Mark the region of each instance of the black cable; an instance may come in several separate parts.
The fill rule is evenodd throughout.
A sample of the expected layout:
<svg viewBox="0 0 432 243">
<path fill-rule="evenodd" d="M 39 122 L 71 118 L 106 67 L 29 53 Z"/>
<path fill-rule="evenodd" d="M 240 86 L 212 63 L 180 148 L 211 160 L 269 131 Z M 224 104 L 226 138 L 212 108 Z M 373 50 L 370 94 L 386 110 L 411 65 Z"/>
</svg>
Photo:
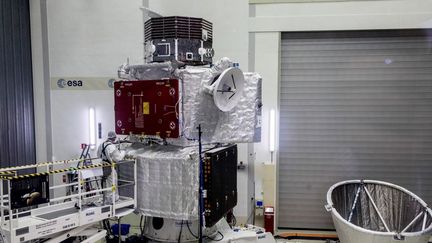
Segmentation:
<svg viewBox="0 0 432 243">
<path fill-rule="evenodd" d="M 221 235 L 221 238 L 220 239 L 212 238 L 208 236 L 205 237 L 213 241 L 222 241 L 224 239 L 224 235 L 219 231 L 217 233 Z"/>
<path fill-rule="evenodd" d="M 187 219 L 186 224 L 188 229 L 191 235 L 197 239 L 200 238 L 194 234 L 191 230 L 189 225 L 189 221 Z"/>
<path fill-rule="evenodd" d="M 142 226 L 144 215 L 141 215 L 140 221 L 140 225 L 139 225 L 141 233 L 141 237 L 142 237 L 144 232 L 143 231 L 143 226 Z"/>
<path fill-rule="evenodd" d="M 182 219 L 181 224 L 178 240 L 178 243 L 182 242 L 181 241 L 182 232 L 183 226 L 183 222 L 184 222 Z"/>
</svg>

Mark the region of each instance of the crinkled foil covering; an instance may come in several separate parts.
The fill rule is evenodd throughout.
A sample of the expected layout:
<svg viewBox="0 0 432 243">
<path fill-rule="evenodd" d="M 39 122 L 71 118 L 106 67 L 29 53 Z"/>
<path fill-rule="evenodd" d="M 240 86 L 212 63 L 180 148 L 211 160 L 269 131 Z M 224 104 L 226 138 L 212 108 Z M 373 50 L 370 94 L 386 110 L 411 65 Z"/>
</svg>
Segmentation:
<svg viewBox="0 0 432 243">
<path fill-rule="evenodd" d="M 203 90 L 201 83 L 207 83 L 222 72 L 214 68 L 192 67 L 186 67 L 188 68 L 176 70 L 176 74 L 183 83 L 182 117 L 181 122 L 183 141 L 188 140 L 194 140 L 198 139 L 198 132 L 196 128 L 200 123 L 202 128 L 202 140 L 204 143 L 209 142 L 232 143 L 260 142 L 254 140 L 255 132 L 261 132 L 255 129 L 260 127 L 260 118 L 256 118 L 260 115 L 261 107 L 261 99 L 261 95 L 257 92 L 262 78 L 256 73 L 245 73 L 245 83 L 242 97 L 236 107 L 228 112 L 223 112 L 218 109 L 215 104 L 212 96 Z"/>
<path fill-rule="evenodd" d="M 177 68 L 177 64 L 169 62 L 163 63 L 154 63 L 138 65 L 123 65 L 119 70 L 119 77 L 130 80 L 152 80 L 166 78 L 177 78 L 182 82 L 181 87 L 181 91 L 182 95 L 180 116 L 181 138 L 177 139 L 166 139 L 169 143 L 177 145 L 189 145 L 196 142 L 198 138 L 198 132 L 197 127 L 201 123 L 202 131 L 202 141 L 205 143 L 213 142 L 224 143 L 236 143 L 259 142 L 261 138 L 261 78 L 259 74 L 255 73 L 244 73 L 245 79 L 245 84 L 242 97 L 236 107 L 232 110 L 228 112 L 223 112 L 218 109 L 214 103 L 213 96 L 204 91 L 201 85 L 211 83 L 222 72 L 226 69 L 234 65 L 228 58 L 223 58 L 212 67 L 198 66 L 188 66 L 181 68 Z"/>
<path fill-rule="evenodd" d="M 243 96 L 237 106 L 229 112 L 222 112 L 215 106 L 212 95 L 204 91 L 202 83 L 209 84 L 226 69 L 234 65 L 228 58 L 223 58 L 212 67 L 196 66 L 189 66 L 178 68 L 177 64 L 172 62 L 135 65 L 123 65 L 119 70 L 119 78 L 129 80 L 156 80 L 164 78 L 178 78 L 181 82 L 180 122 L 181 132 L 181 137 L 176 139 L 166 139 L 170 146 L 161 146 L 157 145 L 152 147 L 134 144 L 126 149 L 128 158 L 137 158 L 138 190 L 138 211 L 147 216 L 184 220 L 198 220 L 198 197 L 199 161 L 197 147 L 178 147 L 180 146 L 197 145 L 198 134 L 197 127 L 201 123 L 202 131 L 202 139 L 203 143 L 215 142 L 220 143 L 231 143 L 258 142 L 261 137 L 261 77 L 255 73 L 245 73 L 245 82 Z"/>
<path fill-rule="evenodd" d="M 258 113 L 261 109 L 261 93 L 258 93 L 258 88 L 261 84 L 261 77 L 255 73 L 244 73 L 246 84 L 243 91 L 243 97 L 235 108 L 230 112 L 225 113 L 218 110 L 218 112 L 222 113 L 219 118 L 217 126 L 211 139 L 210 140 L 214 142 L 218 141 L 231 142 L 260 142 L 261 134 L 260 126 L 261 122 L 257 120 L 260 119 Z"/>
<path fill-rule="evenodd" d="M 389 186 L 378 184 L 364 184 L 369 191 L 378 209 L 391 232 L 395 232 L 399 233 L 407 227 L 415 217 L 425 210 L 424 206 L 414 198 L 408 194 L 395 188 Z M 368 230 L 383 232 L 387 232 L 369 198 L 365 192 L 361 191 L 355 208 L 352 215 L 351 223 Z M 356 193 L 361 184 L 344 184 L 334 189 L 332 195 L 333 206 L 344 219 L 348 220 L 356 195 Z M 412 226 L 405 232 L 421 232 L 423 223 L 423 216 Z M 427 217 L 426 229 L 432 222 L 431 217 Z"/>
<path fill-rule="evenodd" d="M 146 146 L 139 144 L 134 144 L 126 149 L 128 158 L 137 158 L 137 210 L 144 215 L 149 216 L 175 219 L 182 220 L 194 220 L 198 219 L 198 212 L 199 164 L 198 147 L 160 146 Z"/>
<path fill-rule="evenodd" d="M 165 62 L 163 63 L 150 63 L 143 65 L 131 65 L 125 64 L 119 67 L 118 74 L 119 79 L 131 80 L 158 80 L 164 78 L 171 78 L 174 72 L 178 65 L 171 62 Z"/>
</svg>

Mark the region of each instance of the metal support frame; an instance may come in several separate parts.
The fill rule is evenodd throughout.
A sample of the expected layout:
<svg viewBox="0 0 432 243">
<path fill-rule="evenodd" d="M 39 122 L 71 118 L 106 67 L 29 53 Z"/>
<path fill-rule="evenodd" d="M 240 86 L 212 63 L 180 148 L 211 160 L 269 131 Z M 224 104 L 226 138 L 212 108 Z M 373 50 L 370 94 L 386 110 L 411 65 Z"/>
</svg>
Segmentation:
<svg viewBox="0 0 432 243">
<path fill-rule="evenodd" d="M 427 209 L 425 209 L 425 211 L 423 221 L 422 230 L 424 231 L 426 227 L 427 217 L 428 213 L 427 215 Z"/>
<path fill-rule="evenodd" d="M 47 242 L 60 242 L 68 237 L 86 234 L 89 238 L 85 242 L 94 242 L 104 237 L 107 232 L 95 229 L 91 232 L 89 226 L 101 220 L 116 217 L 121 217 L 132 212 L 136 208 L 137 202 L 137 165 L 136 160 L 127 160 L 116 163 L 109 164 L 103 163 L 80 167 L 76 167 L 75 163 L 81 160 L 69 160 L 65 161 L 49 162 L 38 164 L 17 167 L 1 168 L 0 179 L 0 233 L 6 241 L 6 243 L 12 243 L 31 240 L 42 237 L 51 240 Z M 78 181 L 62 185 L 50 186 L 50 190 L 65 187 L 77 186 L 78 192 L 72 195 L 53 198 L 49 198 L 49 203 L 39 205 L 35 207 L 23 208 L 19 210 L 12 209 L 11 196 L 11 180 L 43 175 L 50 175 L 60 173 L 66 173 L 69 171 L 76 171 Z M 85 191 L 82 187 L 86 181 L 83 177 L 82 170 L 104 167 L 110 165 L 113 179 L 112 186 L 105 188 L 98 188 Z M 134 194 L 133 198 L 120 197 L 120 199 L 117 203 L 115 193 L 118 189 L 118 183 L 116 170 L 120 164 L 126 163 L 133 163 L 133 179 L 126 179 L 121 181 L 127 183 L 123 186 L 134 186 L 133 190 Z M 112 192 L 112 202 L 95 205 L 87 205 L 86 201 L 100 198 L 103 193 Z M 33 174 L 25 174 L 25 169 L 32 168 L 42 168 L 46 167 L 47 172 L 41 172 Z M 29 232 L 19 235 L 15 235 L 17 229 L 28 227 Z M 70 168 L 56 170 L 52 167 L 56 165 L 67 165 L 70 164 Z M 53 218 L 44 218 L 46 214 L 58 213 L 60 215 Z M 78 210 L 71 212 L 61 213 L 66 209 L 75 207 Z M 22 175 L 16 172 L 20 171 L 24 171 Z M 103 180 L 99 176 L 94 179 Z M 108 211 L 105 210 L 109 207 Z"/>
<path fill-rule="evenodd" d="M 355 198 L 348 218 L 348 222 L 351 222 L 353 214 L 357 204 L 360 193 L 363 189 L 366 193 L 366 194 L 378 215 L 380 220 L 381 221 L 388 232 L 391 232 L 384 219 L 378 209 L 368 189 L 366 188 L 364 183 L 362 182 L 357 190 Z M 400 233 L 398 234 L 406 233 L 408 229 L 410 229 L 423 215 L 422 230 L 425 230 L 426 226 L 428 213 L 427 208 L 426 206 L 424 210 L 424 211 L 420 212 Z"/>
<path fill-rule="evenodd" d="M 384 219 L 378 209 L 373 199 L 370 194 L 368 189 L 366 188 L 368 187 L 364 187 L 364 189 L 373 206 L 379 217 L 384 226 L 388 232 L 392 232 L 389 229 L 389 228 L 384 220 Z"/>
<path fill-rule="evenodd" d="M 10 180 L 7 180 L 7 186 L 9 202 L 8 201 L 8 206 L 9 222 L 9 232 L 12 232 L 13 224 L 14 223 L 13 218 L 13 213 L 11 199 L 12 201 L 11 194 L 11 185 Z M 4 186 L 2 185 L 1 185 L 2 187 Z M 1 196 L 3 196 L 2 194 Z M 18 217 L 17 218 L 18 220 Z"/>
<path fill-rule="evenodd" d="M 351 210 L 348 220 L 348 222 L 351 222 L 354 210 L 355 210 L 359 196 L 360 193 L 363 186 L 362 184 L 358 189 L 356 193 L 356 194 Z"/>
<path fill-rule="evenodd" d="M 405 233 L 418 219 L 422 216 L 424 212 L 422 212 L 414 218 L 401 232 L 401 233 Z"/>
<path fill-rule="evenodd" d="M 327 191 L 327 203 L 325 206 L 326 210 L 332 214 L 334 221 L 347 224 L 347 226 L 357 228 L 364 228 L 360 230 L 362 231 L 366 230 L 365 234 L 369 234 L 386 237 L 391 237 L 395 240 L 403 241 L 407 237 L 422 237 L 432 230 L 432 225 L 430 222 L 432 219 L 432 211 L 422 199 L 408 190 L 400 186 L 387 182 L 372 180 L 347 180 L 335 184 Z M 351 193 L 352 196 L 356 195 L 358 191 L 357 185 L 363 185 L 365 195 L 361 195 L 361 199 L 366 201 L 365 210 L 369 212 L 376 211 L 379 217 L 378 224 L 378 230 L 374 227 L 373 229 L 354 223 L 348 222 L 348 214 L 342 215 L 342 213 L 338 211 L 341 205 L 335 206 L 333 199 L 334 194 L 337 189 L 344 189 L 346 193 Z M 396 223 L 401 220 L 406 221 L 403 217 L 403 210 L 398 212 L 395 216 L 395 223 L 398 225 L 387 225 L 384 219 L 388 219 L 381 216 L 381 212 L 387 213 L 386 209 L 388 208 L 384 201 L 377 205 L 384 209 L 380 212 L 369 190 L 374 190 L 375 186 L 383 186 L 388 189 L 397 190 L 400 194 L 391 196 L 398 202 L 400 207 L 407 207 L 414 206 L 415 212 L 410 213 L 412 218 L 403 225 Z M 378 188 L 374 191 L 374 196 L 381 198 L 381 197 L 388 196 Z M 382 223 L 385 227 L 385 229 L 379 228 Z M 343 237 L 349 241 L 348 234 Z M 345 188 L 348 186 L 357 186 L 355 187 Z M 374 209 L 370 209 L 373 205 Z M 351 209 L 355 207 L 352 205 Z M 369 215 L 373 217 L 377 216 Z"/>
</svg>

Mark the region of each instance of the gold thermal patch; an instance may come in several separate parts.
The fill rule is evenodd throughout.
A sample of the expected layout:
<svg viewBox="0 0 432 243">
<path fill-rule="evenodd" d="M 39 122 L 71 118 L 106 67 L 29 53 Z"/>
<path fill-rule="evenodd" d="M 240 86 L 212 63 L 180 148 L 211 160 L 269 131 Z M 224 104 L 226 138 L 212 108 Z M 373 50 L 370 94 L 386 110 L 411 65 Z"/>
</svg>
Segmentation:
<svg viewBox="0 0 432 243">
<path fill-rule="evenodd" d="M 143 114 L 146 115 L 150 114 L 150 103 L 148 102 L 143 102 Z"/>
</svg>

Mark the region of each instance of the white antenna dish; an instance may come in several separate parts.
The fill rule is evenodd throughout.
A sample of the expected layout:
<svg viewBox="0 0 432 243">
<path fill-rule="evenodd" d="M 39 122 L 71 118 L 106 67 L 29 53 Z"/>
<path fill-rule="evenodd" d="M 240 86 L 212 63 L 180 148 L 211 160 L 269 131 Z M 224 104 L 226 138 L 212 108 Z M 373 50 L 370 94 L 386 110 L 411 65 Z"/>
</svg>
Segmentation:
<svg viewBox="0 0 432 243">
<path fill-rule="evenodd" d="M 217 80 L 211 85 L 210 90 L 216 105 L 221 111 L 226 112 L 232 110 L 238 103 L 242 95 L 243 90 L 245 81 L 243 73 L 239 68 L 233 67 L 227 69 L 223 71 Z"/>
</svg>

